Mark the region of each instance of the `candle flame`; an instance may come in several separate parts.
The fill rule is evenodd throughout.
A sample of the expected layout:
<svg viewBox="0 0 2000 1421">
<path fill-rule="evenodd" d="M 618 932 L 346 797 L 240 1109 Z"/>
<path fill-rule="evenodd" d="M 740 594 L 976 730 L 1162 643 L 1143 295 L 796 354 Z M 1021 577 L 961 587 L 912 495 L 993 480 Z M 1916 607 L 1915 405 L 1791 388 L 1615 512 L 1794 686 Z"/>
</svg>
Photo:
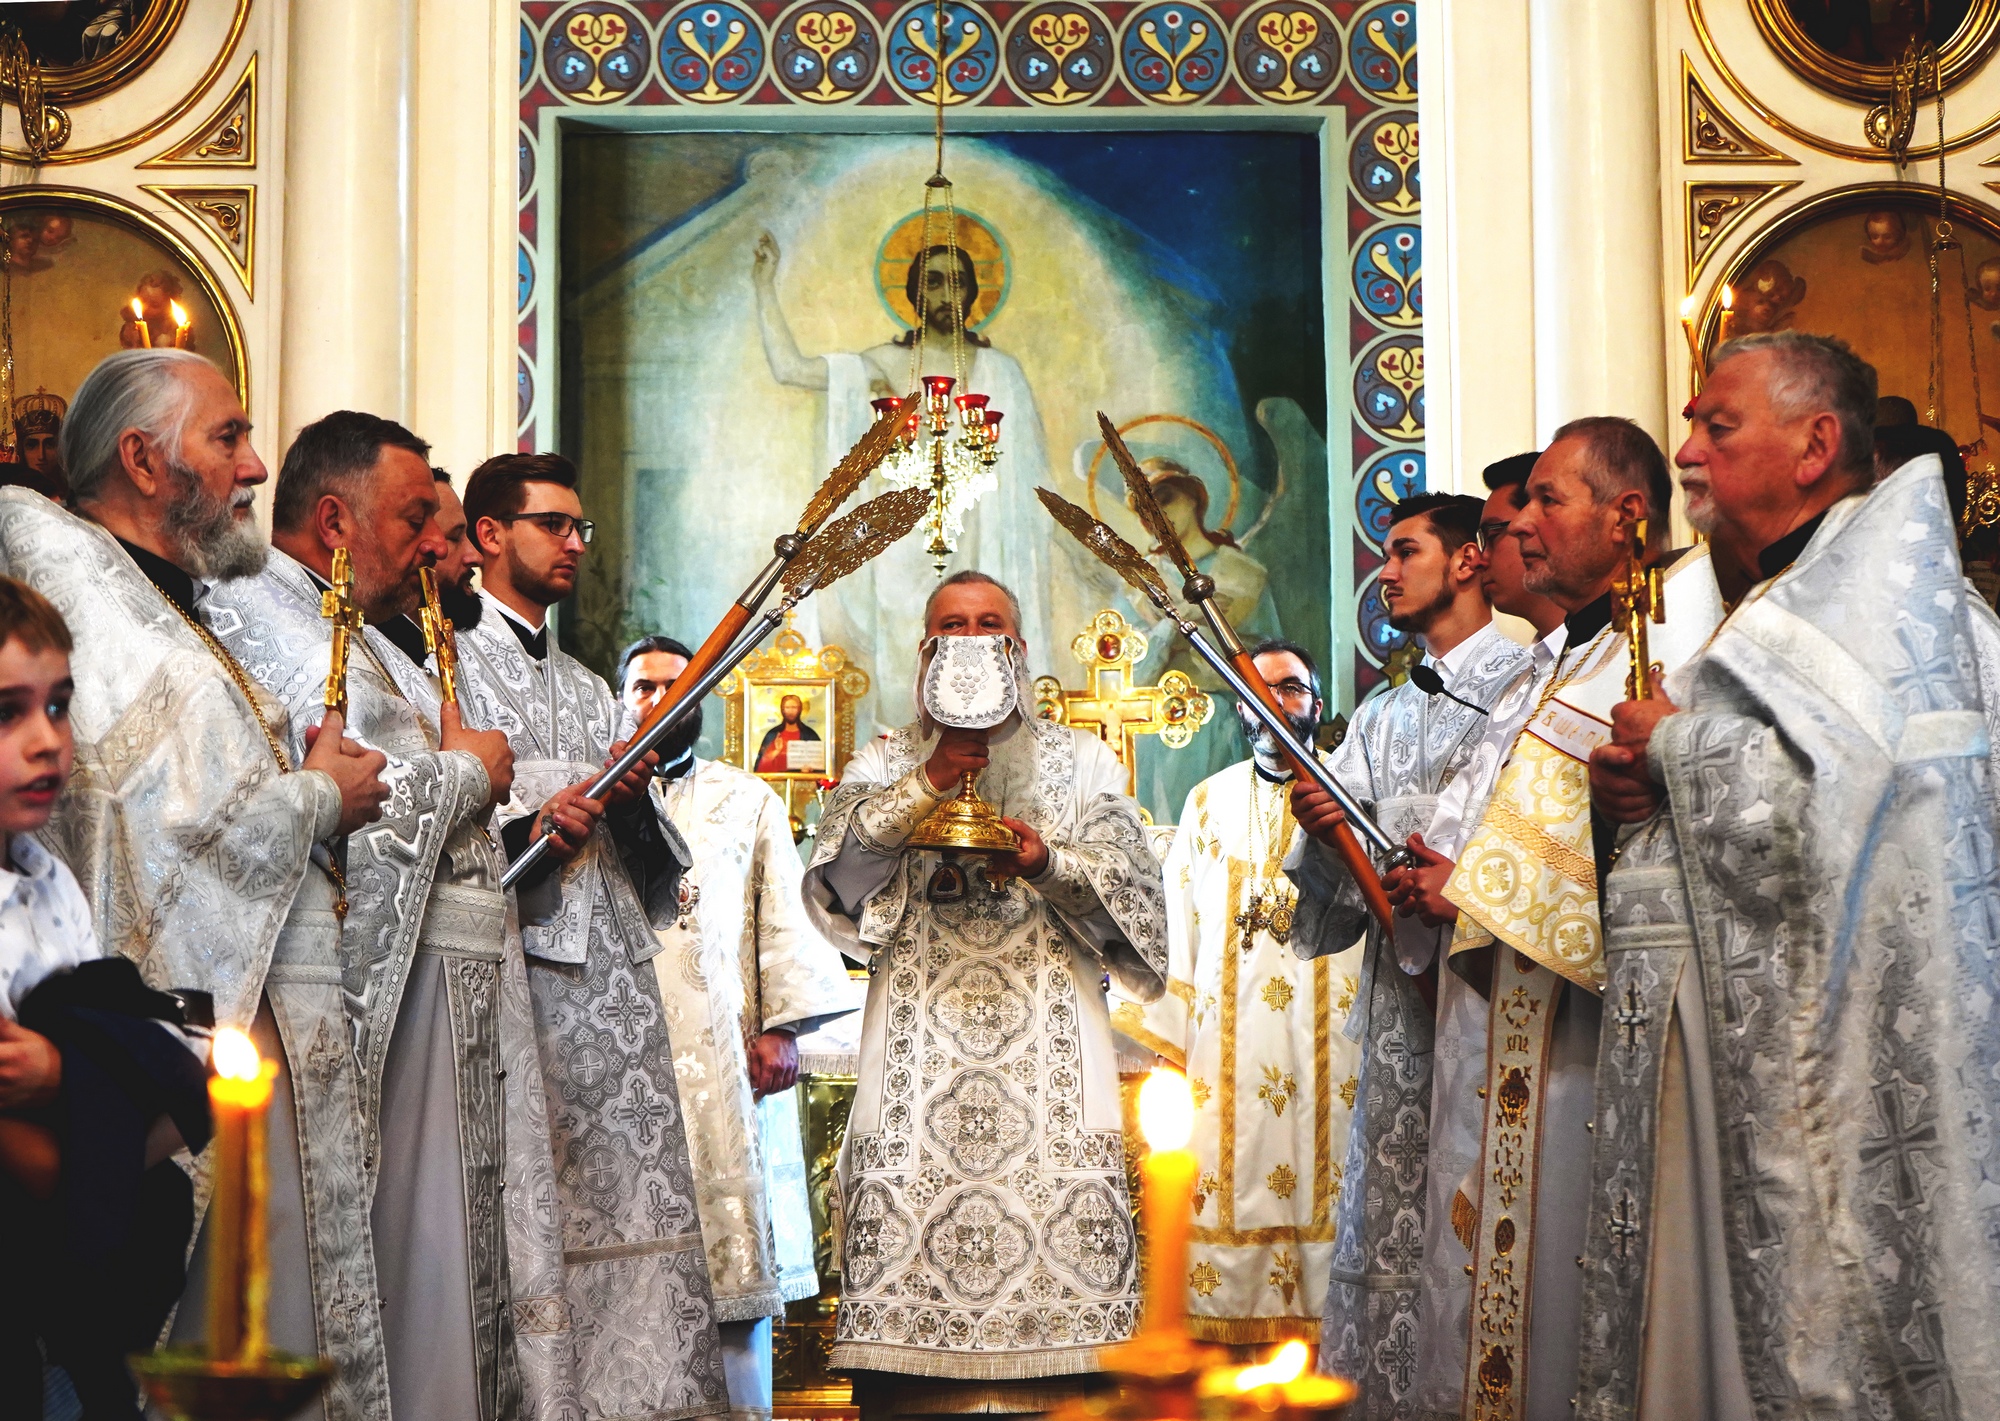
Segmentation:
<svg viewBox="0 0 2000 1421">
<path fill-rule="evenodd" d="M 1179 1150 L 1185 1146 L 1192 1133 L 1194 1110 L 1192 1097 L 1185 1075 L 1170 1067 L 1162 1066 L 1156 1068 L 1141 1087 L 1139 1101 L 1140 1131 L 1153 1151 Z"/>
<path fill-rule="evenodd" d="M 1733 310 L 1734 300 L 1733 288 L 1729 284 L 1724 284 L 1721 289 L 1720 304 L 1725 311 Z"/>
<path fill-rule="evenodd" d="M 185 329 L 190 323 L 186 310 L 177 302 L 170 302 L 170 308 L 174 324 L 178 329 Z"/>
<path fill-rule="evenodd" d="M 1696 308 L 1697 300 L 1693 294 L 1688 294 L 1680 305 L 1679 312 L 1681 320 L 1685 322 L 1691 318 Z"/>
<path fill-rule="evenodd" d="M 214 1033 L 211 1051 L 211 1058 L 216 1074 L 226 1079 L 245 1082 L 257 1080 L 262 1073 L 262 1062 L 256 1047 L 249 1036 L 238 1029 L 224 1027 Z"/>
<path fill-rule="evenodd" d="M 1308 1348 L 1304 1342 L 1294 1339 L 1281 1346 L 1265 1364 L 1244 1367 L 1237 1373 L 1234 1384 L 1237 1392 L 1248 1392 L 1262 1386 L 1283 1385 L 1293 1382 L 1304 1372 L 1308 1356 Z"/>
<path fill-rule="evenodd" d="M 145 319 L 143 304 L 141 298 L 135 296 L 130 303 L 130 308 L 135 319 L 142 321 Z"/>
</svg>

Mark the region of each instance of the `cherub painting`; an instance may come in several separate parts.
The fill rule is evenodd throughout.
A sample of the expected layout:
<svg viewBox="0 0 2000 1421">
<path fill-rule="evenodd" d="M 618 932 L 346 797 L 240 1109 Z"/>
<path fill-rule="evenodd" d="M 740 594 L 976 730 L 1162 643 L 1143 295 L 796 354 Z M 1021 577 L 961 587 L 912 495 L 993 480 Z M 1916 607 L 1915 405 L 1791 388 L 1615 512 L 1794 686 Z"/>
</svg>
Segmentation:
<svg viewBox="0 0 2000 1421">
<path fill-rule="evenodd" d="M 1879 210 L 1866 213 L 1863 222 L 1863 241 L 1859 251 L 1862 260 L 1872 265 L 1898 261 L 1908 253 L 1911 243 L 1908 224 L 1903 214 L 1895 210 Z"/>
<path fill-rule="evenodd" d="M 1730 336 L 1777 331 L 1790 325 L 1794 311 L 1805 298 L 1808 284 L 1803 277 L 1795 276 L 1783 261 L 1773 259 L 1759 263 L 1736 291 L 1736 303 L 1730 319 Z"/>
</svg>

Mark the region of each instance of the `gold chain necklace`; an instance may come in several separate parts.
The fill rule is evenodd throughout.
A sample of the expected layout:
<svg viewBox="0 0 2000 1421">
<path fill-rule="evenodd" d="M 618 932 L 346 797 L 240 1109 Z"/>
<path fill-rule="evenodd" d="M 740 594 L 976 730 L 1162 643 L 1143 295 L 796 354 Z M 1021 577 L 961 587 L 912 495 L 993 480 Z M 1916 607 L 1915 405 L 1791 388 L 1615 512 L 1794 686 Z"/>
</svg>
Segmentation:
<svg viewBox="0 0 2000 1421">
<path fill-rule="evenodd" d="M 1248 904 L 1233 919 L 1239 931 L 1241 951 L 1247 954 L 1253 949 L 1256 933 L 1266 930 L 1280 945 L 1287 943 L 1294 921 L 1295 894 L 1279 882 L 1282 849 L 1289 844 L 1290 811 L 1287 784 L 1280 783 L 1273 786 L 1277 801 L 1275 817 L 1263 807 L 1263 780 L 1254 762 L 1250 766 L 1248 812 L 1250 869 L 1253 876 Z"/>
<path fill-rule="evenodd" d="M 177 601 L 161 592 L 162 596 L 211 652 L 234 682 L 249 706 L 270 751 L 281 773 L 291 773 L 293 768 L 281 743 L 260 709 L 248 673 L 212 632 Z M 329 846 L 325 858 L 313 860 L 326 874 L 335 887 L 336 895 L 334 910 L 337 919 L 344 921 L 349 908 L 345 876 Z"/>
</svg>

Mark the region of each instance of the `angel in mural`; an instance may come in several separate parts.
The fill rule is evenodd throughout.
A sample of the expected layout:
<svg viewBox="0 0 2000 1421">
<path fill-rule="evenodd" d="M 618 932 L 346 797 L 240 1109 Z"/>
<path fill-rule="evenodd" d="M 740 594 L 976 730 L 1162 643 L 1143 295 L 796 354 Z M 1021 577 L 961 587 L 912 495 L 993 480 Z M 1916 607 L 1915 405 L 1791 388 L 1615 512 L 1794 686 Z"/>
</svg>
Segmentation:
<svg viewBox="0 0 2000 1421">
<path fill-rule="evenodd" d="M 1031 388 L 1018 363 L 973 327 L 997 308 L 1001 292 L 980 280 L 975 242 L 990 250 L 988 267 L 1004 267 L 1004 252 L 984 224 L 961 211 L 955 273 L 953 249 L 924 243 L 919 218 L 899 224 L 884 243 L 885 256 L 910 249 L 892 293 L 907 300 L 907 315 L 924 328 L 922 375 L 953 374 L 953 337 L 965 344 L 964 388 L 986 394 L 1003 419 L 997 486 L 970 511 L 947 571 L 976 567 L 1017 591 L 1031 665 L 1039 672 L 1051 662 L 1055 650 L 1048 612 L 1048 521 L 1033 494 L 1048 473 L 1040 416 Z M 763 350 L 774 381 L 794 388 L 826 392 L 825 448 L 834 459 L 862 436 L 874 416 L 871 399 L 909 394 L 917 327 L 855 353 L 802 354 L 778 296 L 781 249 L 767 230 L 754 245 L 752 280 Z M 822 630 L 847 645 L 868 647 L 875 661 L 878 686 L 913 686 L 916 654 L 904 633 L 911 594 L 937 578 L 921 539 L 911 537 L 842 583 L 834 595 L 845 625 Z M 884 704 L 881 732 L 900 722 L 906 708 Z M 863 495 L 880 491 L 880 475 L 875 475 Z"/>
<path fill-rule="evenodd" d="M 1807 283 L 1802 277 L 1796 277 L 1783 261 L 1769 259 L 1758 264 L 1737 292 L 1735 309 L 1730 313 L 1727 336 L 1734 336 L 1777 331 L 1788 326 L 1795 309 L 1806 295 Z"/>
<path fill-rule="evenodd" d="M 1863 242 L 1859 254 L 1864 262 L 1877 265 L 1900 260 L 1910 250 L 1911 240 L 1906 219 L 1902 213 L 1892 209 L 1867 212 L 1863 221 Z"/>
</svg>

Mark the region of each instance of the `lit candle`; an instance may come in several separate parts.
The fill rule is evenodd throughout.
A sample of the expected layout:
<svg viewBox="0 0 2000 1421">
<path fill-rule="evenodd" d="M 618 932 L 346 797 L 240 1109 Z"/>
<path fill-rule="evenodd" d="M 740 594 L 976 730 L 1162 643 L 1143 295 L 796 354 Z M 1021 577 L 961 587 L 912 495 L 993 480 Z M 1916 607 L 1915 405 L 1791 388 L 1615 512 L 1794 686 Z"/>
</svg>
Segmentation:
<svg viewBox="0 0 2000 1421">
<path fill-rule="evenodd" d="M 1305 1374 L 1310 1349 L 1302 1340 L 1284 1342 L 1264 1363 L 1241 1367 L 1218 1367 L 1205 1372 L 1196 1391 L 1203 1398 L 1242 1398 L 1264 1414 L 1273 1416 L 1321 1414 L 1349 1404 L 1357 1394 L 1357 1388 L 1346 1379 Z"/>
<path fill-rule="evenodd" d="M 277 1064 L 263 1061 L 250 1037 L 232 1027 L 216 1031 L 211 1051 L 215 1074 L 208 1081 L 213 1125 L 214 1186 L 209 1223 L 208 1350 L 212 1359 L 255 1363 L 269 1351 L 266 1324 L 268 1296 L 266 1121 Z"/>
<path fill-rule="evenodd" d="M 170 308 L 175 329 L 174 340 L 174 348 L 185 348 L 190 334 L 191 322 L 186 310 L 176 302 L 170 302 Z"/>
<path fill-rule="evenodd" d="M 1725 284 L 1721 287 L 1720 302 L 1722 313 L 1719 319 L 1718 328 L 1720 339 L 1726 342 L 1734 337 L 1733 322 L 1734 291 L 1732 286 Z"/>
<path fill-rule="evenodd" d="M 1142 1332 L 1179 1334 L 1183 1331 L 1187 1266 L 1187 1247 L 1193 1209 L 1192 1195 L 1198 1172 L 1198 1157 L 1185 1147 L 1194 1127 L 1194 1102 L 1184 1074 L 1168 1067 L 1157 1067 L 1140 1088 L 1139 1103 L 1140 1129 L 1151 1151 L 1142 1164 L 1142 1217 L 1147 1240 L 1147 1292 L 1142 1319 Z"/>
<path fill-rule="evenodd" d="M 146 317 L 142 300 L 136 295 L 129 304 L 140 335 L 142 348 L 151 348 L 152 343 L 149 325 Z"/>
</svg>

